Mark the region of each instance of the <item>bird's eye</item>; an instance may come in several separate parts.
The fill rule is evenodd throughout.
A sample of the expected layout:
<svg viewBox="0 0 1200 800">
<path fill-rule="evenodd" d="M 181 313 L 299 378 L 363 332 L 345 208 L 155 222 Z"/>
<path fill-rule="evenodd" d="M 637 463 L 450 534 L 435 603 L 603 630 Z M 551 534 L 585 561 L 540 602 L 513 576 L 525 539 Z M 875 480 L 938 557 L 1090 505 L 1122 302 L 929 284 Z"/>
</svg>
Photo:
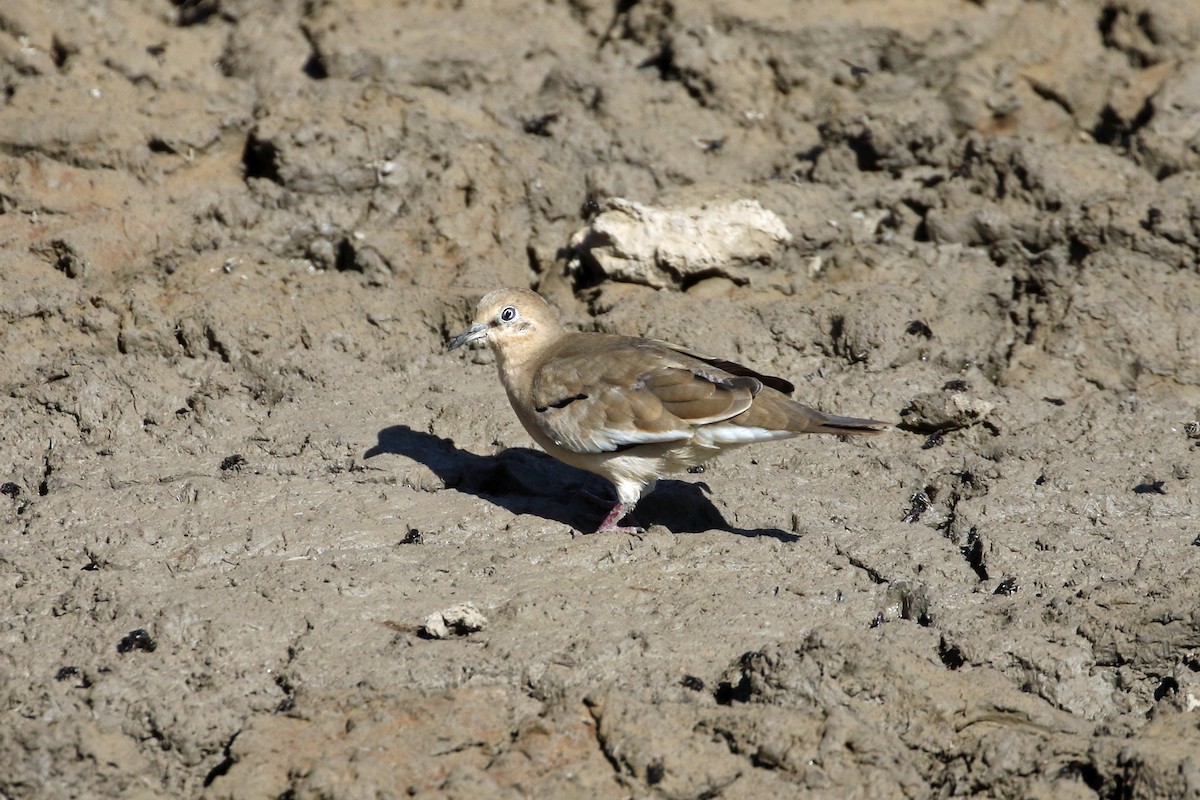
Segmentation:
<svg viewBox="0 0 1200 800">
<path fill-rule="evenodd" d="M 509 306 L 502 310 L 499 316 L 500 320 L 504 322 L 509 322 L 516 318 L 517 314 L 515 307 Z"/>
</svg>

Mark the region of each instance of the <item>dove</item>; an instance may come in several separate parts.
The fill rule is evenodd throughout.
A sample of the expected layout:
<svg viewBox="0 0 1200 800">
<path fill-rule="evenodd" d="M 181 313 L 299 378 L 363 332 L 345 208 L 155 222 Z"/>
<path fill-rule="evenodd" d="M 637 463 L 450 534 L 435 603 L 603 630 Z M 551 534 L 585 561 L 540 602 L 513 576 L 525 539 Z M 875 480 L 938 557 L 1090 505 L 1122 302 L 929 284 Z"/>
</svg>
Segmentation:
<svg viewBox="0 0 1200 800">
<path fill-rule="evenodd" d="M 615 487 L 616 502 L 597 530 L 640 533 L 640 528 L 619 525 L 661 477 L 709 462 L 724 452 L 750 444 L 785 439 L 808 433 L 843 434 L 879 434 L 890 426 L 884 421 L 827 415 L 789 398 L 795 386 L 783 379 L 762 374 L 737 363 L 696 353 L 670 342 L 611 334 L 566 330 L 545 299 L 527 288 L 506 288 L 493 291 L 480 299 L 472 325 L 449 341 L 448 350 L 484 340 L 494 353 L 499 377 L 517 417 L 533 440 L 552 457 L 605 478 Z"/>
</svg>

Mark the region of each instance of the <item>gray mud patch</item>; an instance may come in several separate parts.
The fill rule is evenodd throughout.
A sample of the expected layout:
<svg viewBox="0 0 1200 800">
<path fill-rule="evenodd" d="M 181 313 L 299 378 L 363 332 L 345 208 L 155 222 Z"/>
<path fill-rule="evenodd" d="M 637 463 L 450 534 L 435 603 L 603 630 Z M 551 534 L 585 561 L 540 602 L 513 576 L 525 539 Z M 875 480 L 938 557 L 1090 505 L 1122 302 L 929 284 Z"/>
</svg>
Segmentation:
<svg viewBox="0 0 1200 800">
<path fill-rule="evenodd" d="M 94 6 L 16 2 L 0 11 L 0 585 L 0 795 L 7 797 L 809 797 L 1200 798 L 1200 439 L 1200 163 L 1197 142 L 1200 12 L 1183 3 L 926 3 L 900 14 L 889 2 L 667 4 L 157 2 Z M 896 430 L 867 442 L 815 437 L 745 450 L 661 485 L 638 509 L 646 537 L 592 536 L 604 483 L 537 453 L 507 406 L 487 352 L 443 352 L 480 294 L 504 284 L 537 287 L 576 327 L 669 339 L 794 381 L 800 400 L 834 413 L 896 420 Z M 633 282 L 570 244 L 616 198 L 662 210 L 753 202 L 789 232 L 743 264 L 690 266 Z M 450 625 L 443 640 L 421 632 L 430 616 L 469 604 L 487 625 Z"/>
</svg>

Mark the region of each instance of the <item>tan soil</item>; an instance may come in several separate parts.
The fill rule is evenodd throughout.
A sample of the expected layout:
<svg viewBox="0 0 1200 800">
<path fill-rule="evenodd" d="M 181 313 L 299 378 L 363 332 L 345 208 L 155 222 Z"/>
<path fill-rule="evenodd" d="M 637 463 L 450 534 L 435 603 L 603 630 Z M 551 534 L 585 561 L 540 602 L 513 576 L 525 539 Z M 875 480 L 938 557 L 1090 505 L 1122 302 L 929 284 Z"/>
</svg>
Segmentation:
<svg viewBox="0 0 1200 800">
<path fill-rule="evenodd" d="M 1200 798 L 1200 443 L 1184 426 L 1200 417 L 1200 5 L 1173 0 L 673 3 L 224 0 L 0 3 L 0 599 L 0 797 L 388 798 L 431 797 Z M 537 287 L 578 327 L 665 338 L 790 378 L 803 402 L 837 413 L 898 419 L 899 429 L 869 442 L 817 437 L 741 450 L 686 480 L 664 482 L 639 510 L 646 537 L 590 535 L 603 513 L 580 495 L 606 487 L 535 452 L 507 405 L 485 351 L 444 353 L 479 295 L 502 284 Z M 659 290 L 606 279 L 568 243 L 610 197 L 665 209 L 746 198 L 779 217 L 793 238 L 770 262 L 687 275 Z M 429 615 L 468 602 L 488 620 L 483 630 L 436 641 L 419 633 Z"/>
</svg>

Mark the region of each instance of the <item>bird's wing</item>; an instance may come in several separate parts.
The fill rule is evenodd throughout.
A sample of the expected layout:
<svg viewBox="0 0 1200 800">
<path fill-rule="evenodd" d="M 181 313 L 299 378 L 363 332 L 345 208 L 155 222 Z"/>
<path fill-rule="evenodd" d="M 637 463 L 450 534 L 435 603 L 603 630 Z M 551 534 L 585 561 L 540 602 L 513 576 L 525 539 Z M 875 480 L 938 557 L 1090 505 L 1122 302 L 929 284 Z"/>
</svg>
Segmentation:
<svg viewBox="0 0 1200 800">
<path fill-rule="evenodd" d="M 639 445 L 691 439 L 696 427 L 724 421 L 747 410 L 763 384 L 755 377 L 733 375 L 649 341 L 582 335 L 545 361 L 535 372 L 531 396 L 537 424 L 552 441 L 569 450 L 584 453 L 613 452 Z"/>
<path fill-rule="evenodd" d="M 764 385 L 788 395 L 794 393 L 796 387 L 791 382 L 783 378 L 763 374 L 741 364 L 721 358 L 699 353 L 679 345 L 670 342 L 659 340 L 647 340 L 663 347 L 705 363 L 733 376 L 742 376 L 755 378 Z"/>
</svg>

